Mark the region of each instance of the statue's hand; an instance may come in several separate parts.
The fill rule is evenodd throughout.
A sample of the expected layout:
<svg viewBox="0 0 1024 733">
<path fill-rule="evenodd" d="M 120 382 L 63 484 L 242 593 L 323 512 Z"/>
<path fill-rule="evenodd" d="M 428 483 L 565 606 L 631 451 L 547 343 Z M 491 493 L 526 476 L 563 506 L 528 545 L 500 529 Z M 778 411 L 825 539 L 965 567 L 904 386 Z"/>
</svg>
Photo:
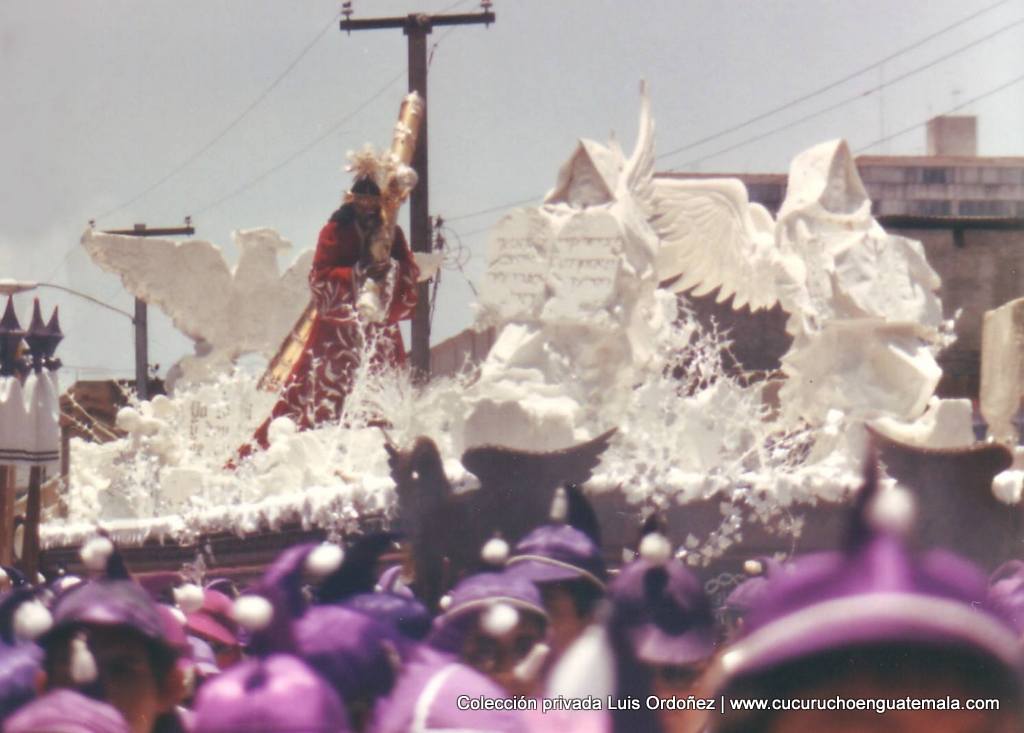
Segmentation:
<svg viewBox="0 0 1024 733">
<path fill-rule="evenodd" d="M 387 275 L 391 267 L 391 261 L 390 258 L 385 260 L 375 262 L 367 267 L 366 272 L 367 276 L 377 281 L 383 280 Z"/>
<path fill-rule="evenodd" d="M 391 266 L 390 258 L 379 261 L 374 261 L 370 263 L 361 263 L 358 267 L 359 274 L 364 278 L 369 278 L 379 282 L 387 276 Z"/>
</svg>

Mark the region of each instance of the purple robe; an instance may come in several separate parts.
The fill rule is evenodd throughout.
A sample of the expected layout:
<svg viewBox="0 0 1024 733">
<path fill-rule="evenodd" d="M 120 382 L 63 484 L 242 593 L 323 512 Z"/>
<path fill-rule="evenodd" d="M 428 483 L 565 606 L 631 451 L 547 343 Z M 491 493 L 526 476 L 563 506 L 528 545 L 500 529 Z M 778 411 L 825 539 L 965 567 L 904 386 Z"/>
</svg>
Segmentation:
<svg viewBox="0 0 1024 733">
<path fill-rule="evenodd" d="M 445 731 L 463 733 L 526 733 L 527 727 L 521 713 L 511 711 L 479 710 L 459 710 L 459 697 L 475 700 L 481 697 L 492 699 L 507 697 L 506 693 L 488 678 L 460 662 L 453 656 L 422 646 L 407 663 L 392 693 L 377 705 L 369 731 L 373 733 L 438 733 Z"/>
</svg>

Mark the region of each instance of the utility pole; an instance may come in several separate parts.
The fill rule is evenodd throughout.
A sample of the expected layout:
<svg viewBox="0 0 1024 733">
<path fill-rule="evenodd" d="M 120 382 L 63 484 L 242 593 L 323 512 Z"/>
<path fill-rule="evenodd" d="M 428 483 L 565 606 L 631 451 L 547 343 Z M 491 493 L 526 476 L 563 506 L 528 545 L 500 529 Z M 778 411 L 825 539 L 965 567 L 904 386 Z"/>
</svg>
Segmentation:
<svg viewBox="0 0 1024 733">
<path fill-rule="evenodd" d="M 482 24 L 488 26 L 496 20 L 489 0 L 482 0 L 482 13 L 438 15 L 412 13 L 406 16 L 352 20 L 351 1 L 343 4 L 344 19 L 340 21 L 340 29 L 349 33 L 353 31 L 401 28 L 408 39 L 408 90 L 417 92 L 424 100 L 424 111 L 412 165 L 418 176 L 418 184 L 410 194 L 410 235 L 411 247 L 414 252 L 431 252 L 432 244 L 428 191 L 428 128 L 429 106 L 427 102 L 427 47 L 426 38 L 435 26 L 448 26 Z M 430 376 L 430 294 L 428 282 L 418 283 L 418 298 L 411 325 L 411 341 L 410 356 L 414 375 L 417 381 L 425 382 Z"/>
<path fill-rule="evenodd" d="M 148 315 L 147 304 L 139 298 L 135 298 L 133 322 L 134 326 L 135 364 L 136 390 L 139 400 L 145 400 L 149 398 L 148 387 Z M 145 223 L 136 223 L 132 229 L 122 230 L 104 230 L 102 233 L 139 237 L 176 236 L 191 236 L 196 232 L 191 223 L 191 217 L 185 217 L 185 227 L 148 228 Z"/>
</svg>

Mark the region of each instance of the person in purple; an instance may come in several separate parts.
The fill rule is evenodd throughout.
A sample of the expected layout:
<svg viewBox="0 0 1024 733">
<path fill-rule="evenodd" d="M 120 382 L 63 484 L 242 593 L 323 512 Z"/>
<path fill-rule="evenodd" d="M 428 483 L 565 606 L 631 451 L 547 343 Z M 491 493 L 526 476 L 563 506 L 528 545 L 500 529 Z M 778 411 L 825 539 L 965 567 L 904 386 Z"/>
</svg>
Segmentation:
<svg viewBox="0 0 1024 733">
<path fill-rule="evenodd" d="M 41 648 L 33 642 L 45 634 L 52 626 L 52 616 L 40 599 L 41 592 L 28 585 L 20 585 L 0 594 L 0 721 L 35 697 L 38 692 L 38 679 L 42 673 L 43 654 Z"/>
<path fill-rule="evenodd" d="M 575 497 L 583 498 L 574 486 L 572 495 L 564 488 L 558 488 L 552 507 L 551 522 L 532 531 L 517 543 L 508 564 L 510 571 L 533 582 L 540 590 L 544 607 L 549 619 L 548 637 L 551 648 L 551 662 L 560 657 L 593 621 L 595 612 L 606 591 L 607 572 L 598 539 L 567 523 L 570 501 Z"/>
<path fill-rule="evenodd" d="M 299 658 L 286 654 L 271 654 L 265 657 L 249 659 L 222 673 L 204 685 L 196 697 L 193 733 L 239 733 L 243 731 L 256 731 L 263 733 L 348 733 L 347 715 L 340 699 L 330 686 Z"/>
<path fill-rule="evenodd" d="M 258 731 L 262 733 L 348 733 L 352 730 L 344 704 L 332 686 L 298 655 L 290 604 L 293 600 L 284 588 L 268 582 L 266 575 L 254 593 L 243 595 L 234 602 L 234 617 L 251 635 L 249 646 L 251 657 L 224 671 L 203 685 L 196 696 L 192 733 L 235 733 L 243 731 Z"/>
<path fill-rule="evenodd" d="M 175 590 L 175 598 L 180 608 L 185 612 L 187 633 L 203 640 L 212 648 L 219 668 L 225 670 L 242 659 L 242 648 L 238 636 L 237 626 L 231 616 L 233 600 L 218 590 L 192 585 L 187 585 Z"/>
<path fill-rule="evenodd" d="M 435 619 L 434 628 L 428 640 L 434 648 L 458 656 L 462 661 L 488 677 L 512 695 L 527 695 L 534 691 L 542 668 L 550 652 L 547 637 L 548 618 L 538 589 L 534 583 L 513 570 L 504 567 L 509 555 L 508 545 L 498 537 L 487 542 L 482 551 L 484 562 L 493 568 L 501 569 L 481 572 L 464 579 L 441 601 L 442 613 Z"/>
<path fill-rule="evenodd" d="M 399 671 L 405 640 L 396 627 L 387 623 L 384 616 L 375 617 L 343 605 L 351 595 L 371 589 L 375 580 L 374 569 L 381 554 L 391 548 L 392 538 L 389 534 L 381 533 L 358 538 L 345 550 L 334 544 L 306 544 L 291 548 L 280 555 L 265 574 L 259 587 L 272 590 L 285 600 L 284 611 L 289 617 L 293 652 L 329 683 L 340 697 L 347 711 L 351 729 L 361 731 L 367 727 L 378 700 L 391 691 Z M 305 580 L 313 581 L 308 593 L 302 591 Z M 310 604 L 306 596 L 310 596 L 317 602 Z"/>
<path fill-rule="evenodd" d="M 538 589 L 530 581 L 508 569 L 478 573 L 462 580 L 442 602 L 443 613 L 436 618 L 427 642 L 416 647 L 408 657 L 392 693 L 378 707 L 372 733 L 428 733 L 454 730 L 511 733 L 529 729 L 520 710 L 531 703 L 527 695 L 535 686 L 548 651 L 545 641 L 547 619 Z M 508 545 L 498 539 L 486 543 L 482 556 L 493 568 L 502 568 L 508 557 Z"/>
<path fill-rule="evenodd" d="M 682 710 L 655 702 L 702 695 L 707 684 L 707 672 L 715 654 L 715 630 L 711 604 L 698 579 L 674 556 L 668 539 L 657 531 L 648 533 L 639 544 L 639 557 L 625 566 L 610 584 L 607 603 L 599 612 L 601 623 L 591 626 L 567 652 L 548 678 L 548 695 L 552 697 L 600 699 L 605 706 L 602 715 L 582 712 L 570 717 L 574 730 L 606 730 L 624 733 L 634 731 L 646 733 L 695 733 L 704 729 L 707 713 L 701 710 Z"/>
<path fill-rule="evenodd" d="M 716 733 L 769 733 L 826 730 L 835 733 L 982 733 L 1021 731 L 1024 658 L 1010 616 L 987 599 L 987 580 L 970 562 L 943 550 L 913 553 L 903 540 L 912 522 L 913 501 L 903 489 L 880 486 L 874 460 L 869 461 L 866 483 L 857 500 L 843 551 L 806 556 L 793 561 L 787 571 L 773 577 L 747 616 L 742 636 L 720 658 L 718 700 L 725 700 L 726 712 L 712 717 Z M 743 700 L 768 700 L 769 710 L 741 709 Z M 970 700 L 998 701 L 985 709 L 964 709 Z"/>
<path fill-rule="evenodd" d="M 59 597 L 53 609 L 53 627 L 41 640 L 45 653 L 46 686 L 50 690 L 64 688 L 75 689 L 109 703 L 123 715 L 133 733 L 166 733 L 183 729 L 174 708 L 185 695 L 183 673 L 177 663 L 181 650 L 167 639 L 167 624 L 156 604 L 139 585 L 131 579 L 119 554 L 107 537 L 97 537 L 82 548 L 83 563 L 99 577 L 74 586 Z"/>
<path fill-rule="evenodd" d="M 118 710 L 111 706 L 69 689 L 58 689 L 50 692 L 26 705 L 4 721 L 3 728 L 4 733 L 131 733 L 131 729 Z"/>
</svg>

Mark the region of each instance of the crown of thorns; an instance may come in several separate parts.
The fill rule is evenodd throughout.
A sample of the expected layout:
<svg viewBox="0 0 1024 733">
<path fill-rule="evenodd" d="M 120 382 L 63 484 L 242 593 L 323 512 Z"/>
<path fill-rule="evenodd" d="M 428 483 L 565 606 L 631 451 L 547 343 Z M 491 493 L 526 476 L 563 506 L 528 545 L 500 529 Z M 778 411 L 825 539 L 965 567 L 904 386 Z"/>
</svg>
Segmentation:
<svg viewBox="0 0 1024 733">
<path fill-rule="evenodd" d="M 372 144 L 367 144 L 358 152 L 349 151 L 347 155 L 349 162 L 345 169 L 354 174 L 354 180 L 368 179 L 374 182 L 380 190 L 384 190 L 389 180 L 395 172 L 396 164 L 391 154 L 387 151 L 378 153 Z M 370 194 L 354 194 L 358 195 L 372 195 Z"/>
</svg>

